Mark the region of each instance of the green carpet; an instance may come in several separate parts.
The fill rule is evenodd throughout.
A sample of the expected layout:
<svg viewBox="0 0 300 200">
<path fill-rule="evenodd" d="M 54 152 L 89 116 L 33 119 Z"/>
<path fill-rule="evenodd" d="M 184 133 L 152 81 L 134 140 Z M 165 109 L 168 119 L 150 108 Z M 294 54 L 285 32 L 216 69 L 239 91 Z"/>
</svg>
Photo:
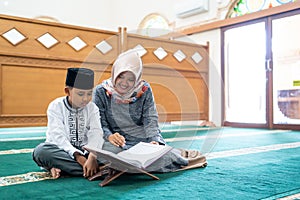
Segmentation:
<svg viewBox="0 0 300 200">
<path fill-rule="evenodd" d="M 208 166 L 204 168 L 188 170 L 174 173 L 156 174 L 161 180 L 152 180 L 149 176 L 125 174 L 104 187 L 98 186 L 99 181 L 92 182 L 80 177 L 68 177 L 55 180 L 51 179 L 5 186 L 1 186 L 1 182 L 9 176 L 25 174 L 30 177 L 30 172 L 44 172 L 32 161 L 31 153 L 12 152 L 8 150 L 32 149 L 44 139 L 36 139 L 45 136 L 45 128 L 33 128 L 32 134 L 29 127 L 23 130 L 27 133 L 21 134 L 23 128 L 9 129 L 0 129 L 0 199 L 120 199 L 127 200 L 138 199 L 231 199 L 277 199 L 300 193 L 300 132 L 294 131 L 232 128 L 210 129 L 191 126 L 177 126 L 169 125 L 162 128 L 163 134 L 170 146 L 205 150 L 208 154 Z M 13 138 L 23 138 L 14 141 Z"/>
</svg>

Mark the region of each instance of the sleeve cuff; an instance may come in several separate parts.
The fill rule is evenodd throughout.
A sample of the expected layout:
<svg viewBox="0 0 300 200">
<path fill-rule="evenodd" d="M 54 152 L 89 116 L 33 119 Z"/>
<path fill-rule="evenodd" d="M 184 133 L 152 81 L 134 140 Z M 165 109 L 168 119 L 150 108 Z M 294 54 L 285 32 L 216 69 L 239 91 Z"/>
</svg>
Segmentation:
<svg viewBox="0 0 300 200">
<path fill-rule="evenodd" d="M 74 159 L 74 153 L 77 152 L 81 154 L 82 155 L 83 155 L 85 154 L 81 151 L 77 149 L 75 149 L 70 151 L 69 150 L 69 154 L 72 159 Z"/>
</svg>

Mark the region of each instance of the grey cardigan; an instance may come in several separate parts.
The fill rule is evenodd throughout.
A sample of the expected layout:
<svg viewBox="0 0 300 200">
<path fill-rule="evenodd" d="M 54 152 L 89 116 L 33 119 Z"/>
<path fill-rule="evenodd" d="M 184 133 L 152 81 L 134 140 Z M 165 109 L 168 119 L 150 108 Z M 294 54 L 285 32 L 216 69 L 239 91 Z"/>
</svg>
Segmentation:
<svg viewBox="0 0 300 200">
<path fill-rule="evenodd" d="M 104 134 L 104 139 L 108 141 L 108 136 L 112 134 L 117 132 L 125 137 L 127 149 L 141 141 L 146 142 L 156 141 L 161 144 L 165 144 L 165 142 L 161 135 L 158 123 L 158 115 L 151 87 L 150 87 L 149 83 L 145 82 L 144 86 L 148 87 L 148 88 L 141 97 L 137 98 L 137 100 L 128 104 L 124 104 L 116 103 L 114 99 L 110 96 L 106 94 L 106 90 L 100 85 L 96 86 L 93 92 L 93 102 L 98 106 L 100 114 L 102 127 Z"/>
</svg>

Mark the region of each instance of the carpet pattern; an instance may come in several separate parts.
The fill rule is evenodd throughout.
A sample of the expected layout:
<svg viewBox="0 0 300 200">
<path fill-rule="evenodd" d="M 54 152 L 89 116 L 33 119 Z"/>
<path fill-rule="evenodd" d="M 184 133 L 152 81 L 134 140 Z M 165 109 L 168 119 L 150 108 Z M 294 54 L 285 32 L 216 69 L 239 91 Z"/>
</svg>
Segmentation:
<svg viewBox="0 0 300 200">
<path fill-rule="evenodd" d="M 12 176 L 0 177 L 0 186 L 7 186 L 16 184 L 20 184 L 32 182 L 45 180 L 49 179 L 53 179 L 52 178 L 49 172 L 29 172 L 29 173 L 17 175 Z"/>
</svg>

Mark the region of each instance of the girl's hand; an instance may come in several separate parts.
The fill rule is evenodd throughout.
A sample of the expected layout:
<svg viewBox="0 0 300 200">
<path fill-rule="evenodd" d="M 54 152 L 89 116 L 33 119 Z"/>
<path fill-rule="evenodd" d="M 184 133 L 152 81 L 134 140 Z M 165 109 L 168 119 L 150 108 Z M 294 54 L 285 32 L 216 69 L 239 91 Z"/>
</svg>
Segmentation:
<svg viewBox="0 0 300 200">
<path fill-rule="evenodd" d="M 159 143 L 155 141 L 151 141 L 150 143 L 152 144 L 159 145 Z"/>
<path fill-rule="evenodd" d="M 124 137 L 118 133 L 115 133 L 113 134 L 108 137 L 109 142 L 118 147 L 122 147 L 124 146 L 126 142 Z"/>
</svg>

